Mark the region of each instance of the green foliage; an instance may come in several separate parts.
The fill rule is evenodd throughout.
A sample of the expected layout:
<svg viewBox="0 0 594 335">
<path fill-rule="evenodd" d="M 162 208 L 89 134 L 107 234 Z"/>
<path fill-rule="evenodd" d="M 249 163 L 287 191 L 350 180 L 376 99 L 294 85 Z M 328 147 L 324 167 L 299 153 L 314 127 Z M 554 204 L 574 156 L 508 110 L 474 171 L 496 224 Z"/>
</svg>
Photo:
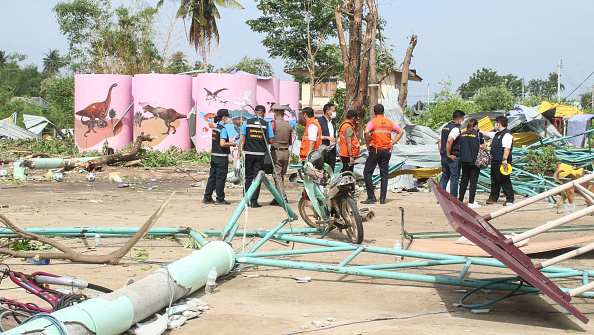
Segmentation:
<svg viewBox="0 0 594 335">
<path fill-rule="evenodd" d="M 4 66 L 0 67 L 0 88 L 4 93 L 1 94 L 3 95 L 9 92 L 9 99 L 15 96 L 26 97 L 39 96 L 40 85 L 42 80 L 42 75 L 34 65 L 29 65 L 21 67 L 16 59 L 23 60 L 27 57 L 26 56 L 22 57 L 20 55 L 12 54 L 6 57 L 9 61 Z"/>
<path fill-rule="evenodd" d="M 338 46 L 326 44 L 326 40 L 333 37 L 337 34 L 332 3 L 317 1 L 291 1 L 263 0 L 258 2 L 257 8 L 264 14 L 256 19 L 245 21 L 253 31 L 265 34 L 262 44 L 268 48 L 269 55 L 273 58 L 280 57 L 286 61 L 286 69 L 300 72 L 299 81 L 311 82 L 310 78 L 313 74 L 314 85 L 332 76 L 340 74 L 342 69 L 340 62 L 341 57 Z"/>
<path fill-rule="evenodd" d="M 498 75 L 496 71 L 490 69 L 482 68 L 481 70 L 477 70 L 469 79 L 467 83 L 461 84 L 457 91 L 463 99 L 471 99 L 478 93 L 480 89 L 488 87 L 500 87 L 502 84 L 506 89 L 512 93 L 512 96 L 520 96 L 522 92 L 522 80 L 511 74 L 503 76 Z"/>
<path fill-rule="evenodd" d="M 47 118 L 61 129 L 74 128 L 74 77 L 66 77 L 64 78 L 49 78 L 44 80 L 41 85 L 41 96 L 51 104 L 50 108 L 45 111 L 43 115 Z"/>
<path fill-rule="evenodd" d="M 304 125 L 298 124 L 296 126 L 296 131 L 298 140 L 302 140 L 305 129 Z"/>
<path fill-rule="evenodd" d="M 537 107 L 541 105 L 544 100 L 548 100 L 544 96 L 536 95 L 530 95 L 520 100 L 519 104 L 529 107 Z"/>
<path fill-rule="evenodd" d="M 584 93 L 579 95 L 579 99 L 580 105 L 583 111 L 587 113 L 593 113 L 592 104 L 592 93 L 588 92 L 589 93 Z"/>
<path fill-rule="evenodd" d="M 529 81 L 527 86 L 527 90 L 530 95 L 542 96 L 549 100 L 557 95 L 557 86 L 558 78 L 557 74 L 553 73 L 549 73 L 548 78 L 544 80 L 540 79 L 534 79 Z M 564 90 L 564 85 L 561 85 L 561 90 Z"/>
<path fill-rule="evenodd" d="M 26 150 L 35 153 L 43 153 L 51 155 L 57 155 L 65 157 L 96 156 L 98 152 L 90 152 L 79 154 L 78 150 L 72 139 L 64 140 L 49 140 L 42 138 L 38 139 L 4 140 L 0 141 L 0 157 L 4 158 L 13 157 L 21 157 L 30 153 L 19 153 L 18 151 Z"/>
<path fill-rule="evenodd" d="M 228 68 L 221 71 L 222 72 L 227 72 L 233 69 L 235 69 L 257 75 L 262 76 L 274 76 L 274 72 L 271 64 L 262 58 L 254 58 L 254 59 L 244 56 L 238 63 Z"/>
<path fill-rule="evenodd" d="M 330 103 L 334 104 L 336 112 L 336 122 L 341 122 L 345 119 L 344 118 L 345 111 L 344 111 L 346 95 L 346 89 L 344 88 L 337 88 L 334 93 L 333 97 L 330 99 L 329 103 Z"/>
<path fill-rule="evenodd" d="M 554 146 L 548 145 L 537 149 L 530 149 L 528 153 L 525 157 L 525 160 L 527 164 L 525 168 L 528 172 L 535 174 L 544 175 L 546 174 L 551 175 L 556 171 L 557 166 L 562 160 L 556 156 Z"/>
<path fill-rule="evenodd" d="M 53 248 L 52 246 L 43 243 L 38 241 L 32 241 L 28 239 L 15 239 L 10 244 L 9 249 L 20 252 L 22 251 L 41 250 L 49 250 Z M 5 238 L 0 238 L 0 241 L 3 245 L 9 242 L 13 239 Z"/>
<path fill-rule="evenodd" d="M 484 87 L 480 89 L 476 94 L 474 98 L 474 103 L 479 106 L 481 110 L 485 111 L 489 111 L 502 110 L 508 111 L 514 107 L 515 102 L 515 98 L 511 92 L 510 92 L 503 84 L 497 87 Z"/>
<path fill-rule="evenodd" d="M 23 120 L 23 114 L 36 115 L 43 115 L 43 111 L 42 107 L 32 103 L 25 104 L 22 100 L 15 100 L 0 106 L 0 119 L 2 119 L 10 116 L 16 112 L 17 114 L 17 122 L 16 124 L 22 127 L 25 127 Z"/>
<path fill-rule="evenodd" d="M 76 73 L 86 72 L 103 73 L 135 74 L 161 70 L 163 66 L 163 61 L 152 40 L 154 33 L 153 25 L 156 21 L 154 17 L 157 10 L 149 6 L 145 5 L 134 11 L 129 8 L 122 6 L 112 10 L 110 1 L 100 0 L 74 0 L 70 2 L 59 2 L 53 9 L 56 14 L 61 33 L 66 36 L 69 43 L 69 49 L 68 58 L 71 69 Z"/>
<path fill-rule="evenodd" d="M 139 155 L 146 155 L 147 157 L 141 159 L 141 162 L 146 166 L 154 166 L 163 167 L 183 165 L 204 165 L 210 163 L 210 152 L 197 152 L 193 149 L 185 151 L 172 146 L 166 152 L 162 152 L 155 150 L 143 148 L 139 150 Z"/>
</svg>

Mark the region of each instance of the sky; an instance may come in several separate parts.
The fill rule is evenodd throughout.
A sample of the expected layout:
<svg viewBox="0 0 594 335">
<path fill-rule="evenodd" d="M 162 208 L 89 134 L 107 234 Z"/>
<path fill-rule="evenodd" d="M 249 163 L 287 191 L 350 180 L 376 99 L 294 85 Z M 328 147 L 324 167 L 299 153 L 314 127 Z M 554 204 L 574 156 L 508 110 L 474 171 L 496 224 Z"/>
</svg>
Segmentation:
<svg viewBox="0 0 594 335">
<path fill-rule="evenodd" d="M 558 73 L 558 63 L 561 58 L 561 83 L 566 87 L 560 96 L 565 97 L 575 90 L 569 98 L 577 99 L 579 94 L 593 91 L 594 75 L 579 86 L 594 70 L 594 20 L 590 17 L 594 10 L 594 0 L 559 1 L 555 0 L 490 1 L 464 0 L 380 0 L 379 13 L 387 22 L 384 33 L 398 63 L 402 63 L 411 34 L 417 34 L 418 42 L 413 54 L 411 66 L 423 80 L 423 83 L 411 82 L 409 86 L 409 105 L 432 96 L 442 88 L 440 82 L 451 81 L 453 91 L 470 78 L 474 72 L 482 68 L 494 70 L 500 75 L 512 74 L 525 80 L 526 85 L 530 79 L 546 79 L 549 73 Z M 55 48 L 64 56 L 68 51 L 67 39 L 61 34 L 52 8 L 59 1 L 49 0 L 0 0 L 0 49 L 9 53 L 18 52 L 29 56 L 23 64 L 34 64 L 41 68 L 44 55 Z M 244 56 L 264 58 L 272 64 L 276 77 L 285 80 L 292 80 L 291 76 L 283 72 L 284 63 L 283 59 L 270 59 L 266 49 L 260 42 L 265 36 L 251 31 L 244 21 L 260 16 L 255 0 L 237 0 L 246 8 L 242 10 L 221 9 L 219 23 L 220 43 L 212 52 L 210 61 L 216 68 L 232 66 Z M 183 24 L 178 19 L 175 49 L 185 52 L 192 64 L 200 57 L 187 43 Z M 178 1 L 166 1 L 160 26 L 172 27 L 171 18 Z M 128 4 L 131 0 L 113 0 L 114 5 Z M 147 0 L 148 5 L 155 5 L 158 0 Z"/>
</svg>

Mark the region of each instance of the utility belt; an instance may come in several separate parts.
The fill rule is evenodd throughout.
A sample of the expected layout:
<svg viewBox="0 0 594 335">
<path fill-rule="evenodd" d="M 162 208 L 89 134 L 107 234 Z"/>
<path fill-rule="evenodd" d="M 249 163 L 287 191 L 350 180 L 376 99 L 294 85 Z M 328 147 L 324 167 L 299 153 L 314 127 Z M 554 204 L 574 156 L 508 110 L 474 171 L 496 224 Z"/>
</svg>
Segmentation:
<svg viewBox="0 0 594 335">
<path fill-rule="evenodd" d="M 278 150 L 282 151 L 285 150 L 289 150 L 289 148 L 269 148 L 272 150 Z"/>
</svg>

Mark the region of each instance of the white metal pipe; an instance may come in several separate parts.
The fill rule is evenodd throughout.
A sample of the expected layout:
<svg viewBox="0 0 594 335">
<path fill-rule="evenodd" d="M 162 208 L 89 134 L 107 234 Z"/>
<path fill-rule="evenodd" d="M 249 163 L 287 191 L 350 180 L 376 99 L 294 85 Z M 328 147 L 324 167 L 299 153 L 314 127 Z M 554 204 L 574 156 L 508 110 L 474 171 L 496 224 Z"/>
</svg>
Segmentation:
<svg viewBox="0 0 594 335">
<path fill-rule="evenodd" d="M 67 277 L 58 277 L 44 276 L 40 275 L 35 277 L 35 282 L 39 284 L 43 284 L 58 285 L 68 286 L 80 288 L 85 288 L 88 286 L 88 282 L 84 280 L 80 279 L 73 278 Z"/>
<path fill-rule="evenodd" d="M 594 243 L 592 243 L 587 245 L 558 256 L 542 262 L 538 265 L 535 266 L 540 269 L 553 265 L 565 260 L 570 259 L 594 250 Z"/>
<path fill-rule="evenodd" d="M 579 193 L 583 195 L 582 196 L 590 202 L 590 204 L 594 204 L 594 194 L 591 192 L 586 188 L 580 184 L 576 184 L 575 186 Z"/>
<path fill-rule="evenodd" d="M 578 184 L 584 183 L 594 179 L 594 173 L 592 173 L 580 178 L 570 182 L 568 182 L 555 188 L 524 200 L 510 206 L 507 206 L 501 209 L 491 213 L 483 217 L 486 221 L 495 218 L 531 204 L 538 201 L 549 197 L 557 194 L 563 191 L 571 188 Z"/>
<path fill-rule="evenodd" d="M 594 206 L 590 206 L 586 208 L 573 213 L 553 221 L 549 222 L 520 234 L 516 235 L 511 238 L 505 240 L 506 243 L 511 244 L 516 243 L 523 240 L 534 236 L 566 223 L 574 220 L 586 215 L 594 214 Z"/>
<path fill-rule="evenodd" d="M 587 284 L 568 291 L 568 294 L 572 297 L 577 296 L 583 293 L 592 289 L 594 289 L 594 282 L 591 282 Z"/>
</svg>

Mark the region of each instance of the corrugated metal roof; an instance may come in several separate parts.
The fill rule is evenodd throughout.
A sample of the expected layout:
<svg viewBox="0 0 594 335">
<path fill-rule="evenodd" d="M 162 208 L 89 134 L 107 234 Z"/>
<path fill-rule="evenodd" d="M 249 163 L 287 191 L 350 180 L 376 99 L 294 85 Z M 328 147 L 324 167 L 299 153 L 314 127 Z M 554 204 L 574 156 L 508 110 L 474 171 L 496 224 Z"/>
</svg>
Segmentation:
<svg viewBox="0 0 594 335">
<path fill-rule="evenodd" d="M 0 120 L 0 138 L 6 138 L 15 140 L 16 139 L 26 139 L 35 137 L 34 133 L 20 127 L 16 125 L 4 120 Z"/>
</svg>

